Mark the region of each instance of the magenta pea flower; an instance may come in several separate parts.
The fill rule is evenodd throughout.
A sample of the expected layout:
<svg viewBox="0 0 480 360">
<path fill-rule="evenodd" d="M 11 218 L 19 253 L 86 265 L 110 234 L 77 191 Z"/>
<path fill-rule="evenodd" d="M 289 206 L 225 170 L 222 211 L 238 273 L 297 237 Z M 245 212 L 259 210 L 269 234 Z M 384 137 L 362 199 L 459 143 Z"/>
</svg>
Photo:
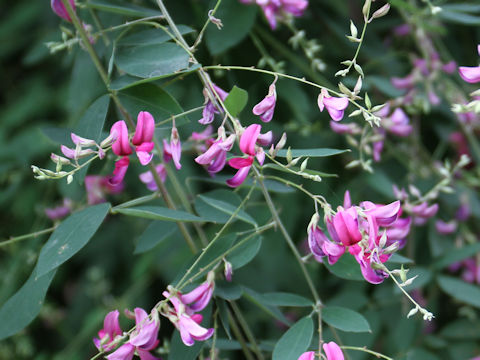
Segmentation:
<svg viewBox="0 0 480 360">
<path fill-rule="evenodd" d="M 137 117 L 137 123 L 135 133 L 132 139 L 132 144 L 136 146 L 135 149 L 137 156 L 139 160 L 142 165 L 147 165 L 152 160 L 153 156 L 151 153 L 154 147 L 154 143 L 152 141 L 154 135 L 155 127 L 155 122 L 153 117 L 150 113 L 145 111 L 141 111 Z"/>
<path fill-rule="evenodd" d="M 87 194 L 87 203 L 90 205 L 98 204 L 104 202 L 106 194 L 117 194 L 123 191 L 124 187 L 123 181 L 113 185 L 110 181 L 110 177 L 107 176 L 89 175 L 85 177 L 85 186 Z"/>
<path fill-rule="evenodd" d="M 132 150 L 130 146 L 128 131 L 125 121 L 122 120 L 115 122 L 111 128 L 110 133 L 115 139 L 112 145 L 112 151 L 118 156 L 128 156 L 132 154 Z"/>
<path fill-rule="evenodd" d="M 212 134 L 213 134 L 213 127 L 212 125 L 208 125 L 202 132 L 192 132 L 192 133 L 190 137 L 191 140 L 200 141 L 204 141 L 210 139 Z"/>
<path fill-rule="evenodd" d="M 300 360 L 314 360 L 315 358 L 315 352 L 313 351 L 307 351 L 309 352 L 305 352 L 297 359 Z"/>
<path fill-rule="evenodd" d="M 60 17 L 66 20 L 67 21 L 71 22 L 72 20 L 65 7 L 61 0 L 51 0 L 51 7 L 54 12 Z M 69 2 L 71 6 L 74 11 L 76 10 L 75 4 L 75 0 L 69 0 Z"/>
<path fill-rule="evenodd" d="M 109 178 L 109 182 L 110 184 L 115 186 L 120 184 L 123 180 L 125 176 L 128 169 L 129 163 L 130 161 L 128 156 L 125 156 L 115 162 L 115 167 L 113 173 L 113 175 Z"/>
<path fill-rule="evenodd" d="M 164 160 L 167 162 L 173 159 L 173 161 L 177 170 L 181 169 L 180 159 L 182 150 L 181 148 L 181 144 L 177 128 L 176 129 L 175 124 L 173 124 L 171 135 L 170 144 L 164 138 L 163 143 Z"/>
<path fill-rule="evenodd" d="M 391 80 L 393 86 L 398 89 L 410 89 L 414 87 L 416 79 L 415 78 L 414 74 L 412 73 L 403 78 L 397 77 L 392 77 Z"/>
<path fill-rule="evenodd" d="M 438 210 L 438 204 L 434 204 L 430 206 L 429 206 L 427 202 L 424 202 L 420 204 L 415 206 L 414 206 L 409 209 L 412 214 L 415 215 L 414 219 L 414 223 L 417 225 L 421 225 L 425 224 L 428 220 L 429 218 L 434 217 Z"/>
<path fill-rule="evenodd" d="M 263 165 L 265 154 L 262 148 L 257 148 L 257 143 L 261 146 L 267 146 L 272 142 L 273 136 L 272 132 L 270 131 L 264 134 L 260 134 L 261 126 L 257 124 L 252 124 L 246 128 L 240 138 L 240 150 L 247 155 L 247 158 L 233 158 L 227 163 L 233 168 L 238 170 L 234 177 L 228 180 L 227 183 L 230 187 L 237 187 L 241 185 L 248 175 L 250 169 L 256 157 L 261 166 Z"/>
<path fill-rule="evenodd" d="M 338 345 L 334 342 L 331 342 L 323 344 L 323 348 L 325 352 L 327 359 L 328 360 L 344 360 L 344 356 L 342 351 Z"/>
<path fill-rule="evenodd" d="M 275 84 L 276 82 L 276 78 L 273 83 L 270 85 L 268 94 L 262 101 L 255 105 L 252 111 L 254 115 L 260 116 L 260 119 L 264 122 L 269 122 L 272 120 L 274 112 L 277 97 Z"/>
<path fill-rule="evenodd" d="M 136 326 L 135 329 L 130 335 L 128 341 L 117 349 L 117 350 L 106 357 L 109 360 L 131 360 L 136 352 L 141 360 L 160 360 L 160 358 L 155 357 L 150 353 L 158 344 L 157 334 L 160 326 L 160 322 L 156 310 L 152 312 L 150 319 L 146 311 L 140 308 L 134 308 Z"/>
<path fill-rule="evenodd" d="M 210 98 L 207 93 L 207 89 L 204 89 L 205 106 L 202 112 L 202 117 L 199 121 L 200 124 L 205 125 L 212 123 L 214 119 L 214 115 L 217 113 L 220 113 L 220 111 L 215 105 Z M 214 94 L 218 95 L 218 96 L 223 103 L 228 95 L 228 93 L 216 85 L 217 84 L 212 83 L 211 89 Z"/>
<path fill-rule="evenodd" d="M 480 82 L 480 66 L 474 67 L 468 67 L 462 66 L 458 68 L 459 72 L 459 73 L 463 80 L 469 83 L 475 83 Z M 477 50 L 480 56 L 480 44 L 478 45 L 477 46 Z"/>
<path fill-rule="evenodd" d="M 67 198 L 65 198 L 62 205 L 52 208 L 45 208 L 44 213 L 45 211 L 45 215 L 51 220 L 54 221 L 63 218 L 69 214 L 70 214 L 73 205 L 71 200 Z"/>
<path fill-rule="evenodd" d="M 232 281 L 233 269 L 232 264 L 228 261 L 224 259 L 224 276 L 226 280 L 226 281 L 230 282 Z"/>
<path fill-rule="evenodd" d="M 414 128 L 410 125 L 410 121 L 406 113 L 400 108 L 396 108 L 392 114 L 388 118 L 383 119 L 382 126 L 386 129 L 393 134 L 401 137 L 405 137 L 410 135 Z"/>
<path fill-rule="evenodd" d="M 337 262 L 340 257 L 344 254 L 345 250 L 345 246 L 336 243 L 329 240 L 322 230 L 317 225 L 319 218 L 318 214 L 316 212 L 312 217 L 311 221 L 307 229 L 308 243 L 310 250 L 317 261 L 322 262 L 322 257 L 327 256 L 329 264 L 331 265 Z"/>
<path fill-rule="evenodd" d="M 330 127 L 335 133 L 342 134 L 349 134 L 353 135 L 362 133 L 361 132 L 361 128 L 355 123 L 350 123 L 346 124 L 338 123 L 334 121 L 330 121 Z"/>
<path fill-rule="evenodd" d="M 438 233 L 443 235 L 447 235 L 453 233 L 454 233 L 457 228 L 458 224 L 455 220 L 453 220 L 449 222 L 445 222 L 441 220 L 437 220 L 435 224 L 435 227 Z"/>
<path fill-rule="evenodd" d="M 121 336 L 123 332 L 122 331 L 119 324 L 119 311 L 115 310 L 110 312 L 106 315 L 104 320 L 103 327 L 98 333 L 98 338 L 94 338 L 93 341 L 98 350 L 107 352 L 113 349 L 115 346 L 114 342 L 117 336 Z"/>
<path fill-rule="evenodd" d="M 145 184 L 150 191 L 157 191 L 158 189 L 154 176 L 150 170 L 148 171 L 140 174 L 139 177 L 140 181 Z M 167 175 L 167 174 L 166 170 L 163 164 L 159 164 L 155 166 L 155 170 L 157 173 L 162 182 L 165 182 Z"/>
<path fill-rule="evenodd" d="M 350 246 L 355 244 L 362 240 L 362 235 L 359 229 L 359 225 L 358 216 L 357 210 L 353 207 L 345 209 L 339 207 L 336 214 L 332 217 L 328 217 L 326 221 L 327 228 L 329 233 L 334 241 L 334 242 L 341 243 L 345 246 Z"/>
<path fill-rule="evenodd" d="M 344 115 L 344 111 L 347 107 L 349 102 L 348 98 L 344 97 L 335 97 L 329 96 L 327 90 L 322 89 L 318 97 L 318 107 L 322 113 L 325 107 L 333 121 L 341 121 Z"/>
<path fill-rule="evenodd" d="M 235 141 L 236 137 L 233 133 L 225 139 L 223 135 L 223 131 L 219 131 L 220 135 L 219 136 L 204 153 L 195 158 L 195 162 L 202 165 L 208 165 L 207 171 L 211 174 L 217 173 L 223 169 L 226 163 L 227 152 L 231 150 Z"/>
</svg>

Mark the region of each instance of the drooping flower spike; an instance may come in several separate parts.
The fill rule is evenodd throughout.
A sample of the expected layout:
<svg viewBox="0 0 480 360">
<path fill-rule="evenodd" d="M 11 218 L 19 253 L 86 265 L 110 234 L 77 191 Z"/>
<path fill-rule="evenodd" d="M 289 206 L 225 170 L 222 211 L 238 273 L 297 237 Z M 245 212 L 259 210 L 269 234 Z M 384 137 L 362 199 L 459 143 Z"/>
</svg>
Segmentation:
<svg viewBox="0 0 480 360">
<path fill-rule="evenodd" d="M 325 107 L 333 121 L 338 121 L 342 120 L 344 115 L 344 111 L 348 106 L 349 100 L 345 97 L 333 97 L 329 95 L 327 89 L 322 89 L 318 97 L 318 107 L 322 113 Z"/>
<path fill-rule="evenodd" d="M 273 117 L 277 97 L 275 84 L 278 78 L 275 78 L 274 82 L 270 85 L 268 94 L 262 101 L 255 105 L 252 111 L 254 115 L 260 116 L 260 119 L 264 122 L 270 122 Z"/>
<path fill-rule="evenodd" d="M 60 17 L 67 21 L 71 22 L 72 20 L 65 7 L 61 0 L 51 0 L 51 7 L 54 12 Z M 69 2 L 71 6 L 74 11 L 76 10 L 75 4 L 75 0 L 69 0 Z"/>
<path fill-rule="evenodd" d="M 480 66 L 472 67 L 468 67 L 463 66 L 459 67 L 459 73 L 463 80 L 469 83 L 476 83 L 480 82 Z M 480 44 L 478 45 L 477 46 L 477 50 L 480 56 Z"/>
</svg>

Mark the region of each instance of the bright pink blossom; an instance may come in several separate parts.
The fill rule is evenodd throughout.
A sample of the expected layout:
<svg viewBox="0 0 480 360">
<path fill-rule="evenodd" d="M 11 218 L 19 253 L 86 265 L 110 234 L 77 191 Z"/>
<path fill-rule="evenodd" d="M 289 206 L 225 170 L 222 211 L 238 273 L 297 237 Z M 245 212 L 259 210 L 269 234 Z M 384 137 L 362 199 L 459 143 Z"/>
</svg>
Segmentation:
<svg viewBox="0 0 480 360">
<path fill-rule="evenodd" d="M 115 340 L 117 336 L 121 336 L 123 332 L 122 331 L 119 324 L 119 310 L 115 310 L 110 312 L 106 315 L 104 320 L 103 327 L 98 333 L 98 338 L 94 338 L 93 341 L 95 345 L 99 351 L 104 351 L 108 352 L 114 348 L 115 344 L 112 344 Z"/>
<path fill-rule="evenodd" d="M 278 21 L 284 20 L 288 15 L 292 15 L 296 17 L 302 16 L 304 12 L 308 5 L 308 0 L 239 0 L 243 3 L 249 4 L 250 3 L 254 3 L 258 4 L 261 8 L 270 26 L 273 30 L 276 29 Z"/>
<path fill-rule="evenodd" d="M 459 73 L 463 80 L 469 83 L 475 83 L 480 82 L 480 66 L 474 67 L 467 67 L 461 66 L 463 67 L 459 67 Z M 480 44 L 478 45 L 477 46 L 477 50 L 480 56 Z"/>
<path fill-rule="evenodd" d="M 139 177 L 140 181 L 145 184 L 150 191 L 157 191 L 158 189 L 154 176 L 150 170 L 148 171 L 140 174 Z M 155 169 L 159 177 L 162 182 L 165 182 L 167 175 L 167 174 L 166 170 L 163 164 L 159 164 L 155 166 Z"/>
<path fill-rule="evenodd" d="M 313 351 L 309 351 L 304 353 L 297 359 L 300 360 L 314 360 L 315 358 L 315 352 Z"/>
<path fill-rule="evenodd" d="M 327 359 L 328 360 L 344 360 L 344 356 L 342 351 L 338 345 L 334 342 L 331 342 L 323 344 L 323 348 L 325 352 Z"/>
<path fill-rule="evenodd" d="M 112 145 L 112 151 L 118 156 L 128 156 L 133 152 L 130 146 L 128 130 L 125 121 L 121 120 L 114 123 L 111 128 L 110 133 L 115 139 Z"/>
<path fill-rule="evenodd" d="M 164 138 L 163 143 L 164 160 L 168 162 L 173 159 L 173 161 L 177 170 L 180 170 L 182 166 L 181 166 L 180 162 L 181 156 L 182 151 L 181 144 L 177 128 L 173 125 L 171 133 L 171 138 L 169 144 Z"/>
<path fill-rule="evenodd" d="M 128 169 L 129 163 L 130 161 L 128 156 L 125 156 L 115 162 L 115 167 L 113 173 L 113 175 L 109 178 L 109 182 L 110 184 L 115 186 L 121 183 L 123 180 Z"/>
<path fill-rule="evenodd" d="M 136 146 L 135 149 L 137 156 L 139 160 L 142 165 L 147 165 L 152 160 L 153 156 L 151 153 L 154 147 L 154 143 L 152 141 L 154 135 L 155 127 L 155 122 L 153 117 L 150 113 L 145 111 L 141 111 L 138 115 L 137 119 L 137 123 L 135 133 L 132 139 L 132 144 Z"/>
<path fill-rule="evenodd" d="M 61 0 L 51 0 L 51 7 L 54 12 L 60 17 L 66 20 L 67 21 L 71 22 L 72 20 L 65 7 Z M 71 6 L 74 11 L 76 10 L 75 4 L 75 0 L 69 0 L 69 2 Z"/>
<path fill-rule="evenodd" d="M 347 107 L 349 102 L 348 98 L 344 97 L 331 97 L 325 89 L 322 90 L 318 97 L 318 107 L 322 113 L 325 107 L 333 121 L 341 121 L 344 115 L 344 111 Z"/>
<path fill-rule="evenodd" d="M 138 308 L 134 309 L 136 326 L 135 330 L 131 333 L 128 341 L 117 349 L 117 350 L 106 357 L 109 360 L 131 360 L 136 351 L 141 360 L 159 360 L 161 359 L 154 356 L 149 352 L 152 350 L 158 345 L 158 341 L 157 336 L 160 325 L 157 312 L 153 311 L 150 319 L 145 310 Z"/>
<path fill-rule="evenodd" d="M 269 122 L 272 120 L 274 112 L 277 97 L 275 85 L 276 80 L 269 86 L 269 91 L 266 97 L 253 108 L 253 114 L 258 115 L 263 122 Z"/>
</svg>

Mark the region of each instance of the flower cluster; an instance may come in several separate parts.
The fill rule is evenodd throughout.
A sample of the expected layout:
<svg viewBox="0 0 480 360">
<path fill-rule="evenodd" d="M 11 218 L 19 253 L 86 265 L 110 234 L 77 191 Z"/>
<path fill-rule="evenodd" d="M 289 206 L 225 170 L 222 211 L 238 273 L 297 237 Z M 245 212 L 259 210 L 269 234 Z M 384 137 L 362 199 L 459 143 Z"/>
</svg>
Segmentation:
<svg viewBox="0 0 480 360">
<path fill-rule="evenodd" d="M 286 21 L 289 16 L 299 17 L 302 16 L 308 5 L 308 0 L 239 0 L 245 4 L 251 4 L 255 3 L 260 6 L 269 24 L 272 29 L 276 29 L 279 22 Z"/>
<path fill-rule="evenodd" d="M 335 214 L 326 214 L 325 221 L 331 239 L 330 240 L 318 226 L 319 214 L 314 214 L 307 230 L 309 247 L 316 260 L 321 262 L 323 257 L 327 257 L 329 263 L 334 265 L 347 249 L 355 258 L 359 264 L 364 278 L 369 282 L 375 284 L 381 283 L 388 275 L 381 269 L 381 265 L 389 259 L 391 254 L 403 246 L 410 229 L 410 218 L 400 219 L 401 211 L 400 200 L 387 205 L 375 204 L 369 201 L 364 201 L 358 206 L 352 205 L 348 190 L 345 194 L 343 207 L 339 206 Z"/>
</svg>

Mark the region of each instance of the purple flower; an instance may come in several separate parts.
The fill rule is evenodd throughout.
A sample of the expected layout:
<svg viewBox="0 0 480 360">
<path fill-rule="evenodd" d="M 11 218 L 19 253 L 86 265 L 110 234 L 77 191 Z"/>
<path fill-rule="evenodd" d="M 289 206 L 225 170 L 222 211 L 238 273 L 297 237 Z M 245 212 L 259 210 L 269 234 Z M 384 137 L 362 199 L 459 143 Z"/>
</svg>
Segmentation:
<svg viewBox="0 0 480 360">
<path fill-rule="evenodd" d="M 157 191 L 158 189 L 154 176 L 150 170 L 139 175 L 139 178 L 142 183 L 146 184 L 147 188 L 151 191 Z M 165 182 L 167 175 L 166 169 L 165 168 L 163 164 L 158 164 L 155 168 L 156 171 L 158 175 L 162 182 Z"/>
<path fill-rule="evenodd" d="M 474 67 L 467 67 L 461 66 L 463 67 L 459 67 L 459 73 L 463 80 L 469 83 L 475 83 L 480 82 L 480 66 Z M 478 45 L 477 46 L 477 50 L 480 56 L 480 44 Z"/>
<path fill-rule="evenodd" d="M 89 175 L 85 177 L 85 186 L 87 194 L 87 201 L 89 205 L 99 204 L 105 201 L 105 194 L 117 194 L 123 191 L 124 187 L 123 182 L 120 182 L 116 184 L 110 184 L 110 177 L 93 175 Z"/>
<path fill-rule="evenodd" d="M 195 162 L 202 165 L 208 165 L 207 169 L 210 174 L 214 174 L 222 170 L 226 163 L 227 152 L 231 150 L 235 141 L 236 137 L 234 133 L 225 139 L 220 135 L 204 153 L 195 158 Z"/>
<path fill-rule="evenodd" d="M 106 357 L 109 360 L 131 360 L 136 351 L 141 360 L 161 360 L 150 353 L 158 344 L 157 336 L 160 324 L 156 310 L 153 311 L 150 319 L 145 310 L 138 308 L 134 309 L 136 326 L 135 329 L 130 335 L 129 340 L 115 351 Z"/>
<path fill-rule="evenodd" d="M 69 214 L 70 214 L 72 207 L 72 202 L 69 198 L 65 198 L 62 205 L 58 206 L 54 208 L 45 208 L 44 213 L 45 211 L 45 215 L 51 220 L 54 221 L 63 218 Z"/>
<path fill-rule="evenodd" d="M 61 0 L 51 0 L 51 7 L 54 12 L 60 17 L 66 20 L 67 21 L 71 22 L 72 20 Z M 74 11 L 76 10 L 75 4 L 75 0 L 69 0 L 69 2 L 71 6 Z"/>
<path fill-rule="evenodd" d="M 254 107 L 252 111 L 254 115 L 258 115 L 263 122 L 269 122 L 272 120 L 274 112 L 276 102 L 276 98 L 277 98 L 275 85 L 276 79 L 270 86 L 268 94 L 265 98 Z"/>
<path fill-rule="evenodd" d="M 112 350 L 115 346 L 115 344 L 112 344 L 115 340 L 117 336 L 122 336 L 122 331 L 119 324 L 119 310 L 115 310 L 110 312 L 105 316 L 103 328 L 98 332 L 98 338 L 94 338 L 93 341 L 95 345 L 99 351 L 108 351 Z"/>
<path fill-rule="evenodd" d="M 435 227 L 438 233 L 443 235 L 447 235 L 452 233 L 456 230 L 458 225 L 456 221 L 454 220 L 453 220 L 449 222 L 445 222 L 441 220 L 437 220 L 435 224 Z"/>
<path fill-rule="evenodd" d="M 200 124 L 205 125 L 210 124 L 214 119 L 215 114 L 221 111 L 217 108 L 208 95 L 207 90 L 208 89 L 204 89 L 205 106 L 202 112 L 202 117 L 199 121 Z M 211 91 L 219 97 L 223 103 L 228 95 L 228 93 L 216 85 L 217 84 L 212 83 Z"/>
<path fill-rule="evenodd" d="M 329 96 L 327 91 L 323 88 L 318 97 L 318 107 L 322 113 L 325 107 L 333 121 L 341 121 L 344 115 L 344 111 L 347 107 L 349 102 L 347 97 L 333 97 Z"/>
</svg>

